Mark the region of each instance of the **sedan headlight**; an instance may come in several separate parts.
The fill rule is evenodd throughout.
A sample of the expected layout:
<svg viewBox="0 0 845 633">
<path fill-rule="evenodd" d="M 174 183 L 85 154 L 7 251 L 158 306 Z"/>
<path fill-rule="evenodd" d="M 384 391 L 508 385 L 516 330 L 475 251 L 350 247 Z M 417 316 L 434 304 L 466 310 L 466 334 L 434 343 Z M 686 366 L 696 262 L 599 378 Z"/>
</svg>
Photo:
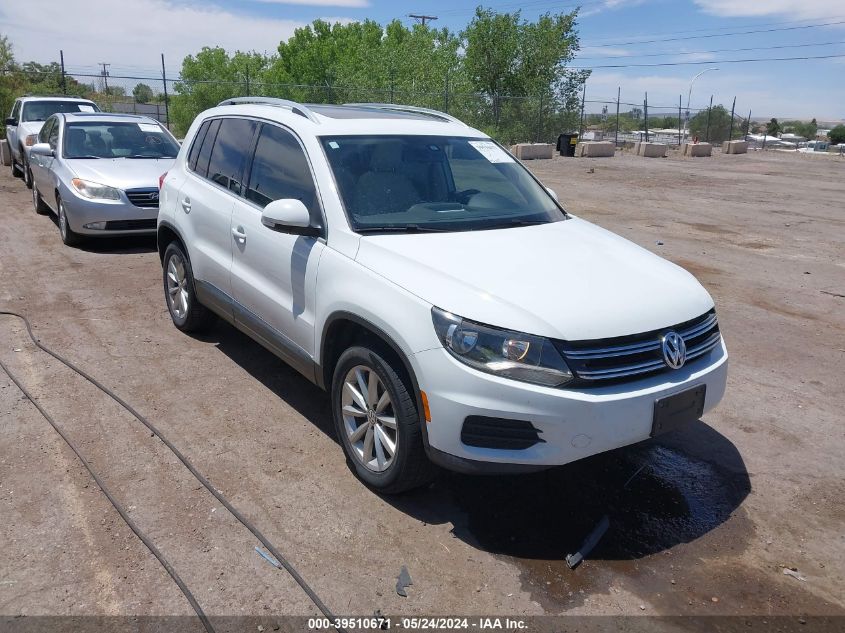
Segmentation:
<svg viewBox="0 0 845 633">
<path fill-rule="evenodd" d="M 97 183 L 77 178 L 73 178 L 71 182 L 75 190 L 82 196 L 89 199 L 110 200 L 120 200 L 120 192 L 118 189 Z"/>
<path fill-rule="evenodd" d="M 438 337 L 447 351 L 460 361 L 480 371 L 520 381 L 551 387 L 562 386 L 573 379 L 573 375 L 559 353 L 548 339 L 536 336 L 479 324 L 434 307 L 432 311 L 433 324 Z"/>
<path fill-rule="evenodd" d="M 25 137 L 25 146 L 30 147 L 36 144 L 37 143 L 38 135 L 36 134 L 30 134 Z"/>
</svg>

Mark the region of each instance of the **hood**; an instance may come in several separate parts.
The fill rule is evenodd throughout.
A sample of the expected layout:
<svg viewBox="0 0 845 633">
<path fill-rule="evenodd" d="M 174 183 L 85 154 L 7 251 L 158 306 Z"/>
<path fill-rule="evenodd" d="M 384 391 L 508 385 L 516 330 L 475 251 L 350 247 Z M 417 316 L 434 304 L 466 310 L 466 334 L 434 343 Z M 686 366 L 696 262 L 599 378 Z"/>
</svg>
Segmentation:
<svg viewBox="0 0 845 633">
<path fill-rule="evenodd" d="M 79 178 L 118 188 L 123 190 L 137 188 L 158 188 L 159 177 L 174 165 L 175 158 L 155 159 L 131 159 L 117 158 L 115 159 L 64 159 L 67 166 Z"/>
<path fill-rule="evenodd" d="M 44 121 L 30 121 L 28 122 L 20 122 L 17 130 L 18 138 L 22 141 L 29 135 L 39 133 L 44 124 Z"/>
<path fill-rule="evenodd" d="M 580 219 L 575 219 L 535 226 L 472 232 L 362 236 L 356 261 L 433 305 L 474 321 L 533 334 L 568 340 L 596 339 L 634 334 L 662 328 L 696 318 L 714 306 L 708 292 L 687 271 L 616 235 Z"/>
</svg>

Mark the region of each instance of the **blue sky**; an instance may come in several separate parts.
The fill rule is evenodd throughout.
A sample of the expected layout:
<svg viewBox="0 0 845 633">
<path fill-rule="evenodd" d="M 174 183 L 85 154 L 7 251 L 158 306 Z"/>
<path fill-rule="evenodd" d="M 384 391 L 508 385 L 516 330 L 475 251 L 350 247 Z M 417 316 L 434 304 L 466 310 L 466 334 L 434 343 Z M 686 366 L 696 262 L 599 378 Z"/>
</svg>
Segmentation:
<svg viewBox="0 0 845 633">
<path fill-rule="evenodd" d="M 760 117 L 817 117 L 828 121 L 845 119 L 845 0 L 582 0 L 579 24 L 582 49 L 575 66 L 629 65 L 625 68 L 595 68 L 586 88 L 588 101 L 612 100 L 621 85 L 623 101 L 640 102 L 648 90 L 651 114 L 659 105 L 677 109 L 679 94 L 686 103 L 691 78 L 705 68 L 719 68 L 701 76 L 693 86 L 692 107 L 706 107 L 711 94 L 728 108 L 736 95 L 738 113 Z M 318 18 L 344 21 L 371 18 L 383 23 L 395 18 L 411 23 L 410 12 L 439 16 L 434 25 L 459 31 L 471 18 L 478 3 L 459 0 L 430 0 L 413 2 L 380 0 L 123 0 L 30 0 L 0 9 L 0 31 L 11 38 L 19 60 L 53 61 L 63 48 L 68 69 L 95 73 L 98 62 L 110 62 L 112 75 L 159 73 L 159 53 L 167 55 L 169 75 L 177 73 L 182 57 L 204 45 L 220 45 L 229 50 L 255 50 L 273 52 L 278 41 L 289 36 L 296 27 Z M 520 8 L 529 20 L 546 11 L 570 10 L 579 4 L 546 0 L 492 0 L 484 5 L 509 12 Z M 723 61 L 734 59 L 835 55 L 844 56 L 832 59 L 734 64 Z M 630 65 L 685 61 L 705 62 L 699 66 L 639 67 Z M 44 17 L 62 6 L 62 20 L 45 24 Z M 771 32 L 734 35 L 726 34 L 775 28 Z"/>
</svg>

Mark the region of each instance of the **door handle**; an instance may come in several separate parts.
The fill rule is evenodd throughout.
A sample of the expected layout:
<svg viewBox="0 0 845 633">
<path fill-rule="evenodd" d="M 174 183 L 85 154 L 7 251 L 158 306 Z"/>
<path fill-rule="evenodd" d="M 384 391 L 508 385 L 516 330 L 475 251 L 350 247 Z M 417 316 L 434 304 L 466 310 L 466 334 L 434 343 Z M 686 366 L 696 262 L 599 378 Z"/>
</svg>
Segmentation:
<svg viewBox="0 0 845 633">
<path fill-rule="evenodd" d="M 181 200 L 181 205 L 185 213 L 190 213 L 191 209 L 191 202 L 189 198 L 186 197 Z"/>
<path fill-rule="evenodd" d="M 244 243 L 246 239 L 246 234 L 242 226 L 237 227 L 232 229 L 232 234 L 238 242 Z"/>
</svg>

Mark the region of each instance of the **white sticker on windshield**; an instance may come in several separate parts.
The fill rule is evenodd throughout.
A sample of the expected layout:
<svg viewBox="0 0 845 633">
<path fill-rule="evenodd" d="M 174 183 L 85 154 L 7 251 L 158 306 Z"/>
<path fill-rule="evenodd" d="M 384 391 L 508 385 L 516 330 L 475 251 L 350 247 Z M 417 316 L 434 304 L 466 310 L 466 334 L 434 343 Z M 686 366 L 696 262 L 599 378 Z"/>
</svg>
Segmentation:
<svg viewBox="0 0 845 633">
<path fill-rule="evenodd" d="M 78 111 L 81 112 L 95 112 L 95 110 L 93 106 L 84 104 L 79 104 L 78 107 Z"/>
<path fill-rule="evenodd" d="M 492 141 L 477 141 L 469 140 L 469 144 L 473 147 L 491 163 L 508 163 L 515 162 L 513 158 L 501 148 Z"/>
<path fill-rule="evenodd" d="M 160 127 L 156 124 L 142 123 L 138 123 L 138 126 L 142 132 L 153 133 L 157 133 L 161 131 Z"/>
<path fill-rule="evenodd" d="M 329 146 L 333 149 L 337 149 L 339 148 L 339 144 L 338 143 L 334 141 L 330 141 L 329 144 Z"/>
</svg>

